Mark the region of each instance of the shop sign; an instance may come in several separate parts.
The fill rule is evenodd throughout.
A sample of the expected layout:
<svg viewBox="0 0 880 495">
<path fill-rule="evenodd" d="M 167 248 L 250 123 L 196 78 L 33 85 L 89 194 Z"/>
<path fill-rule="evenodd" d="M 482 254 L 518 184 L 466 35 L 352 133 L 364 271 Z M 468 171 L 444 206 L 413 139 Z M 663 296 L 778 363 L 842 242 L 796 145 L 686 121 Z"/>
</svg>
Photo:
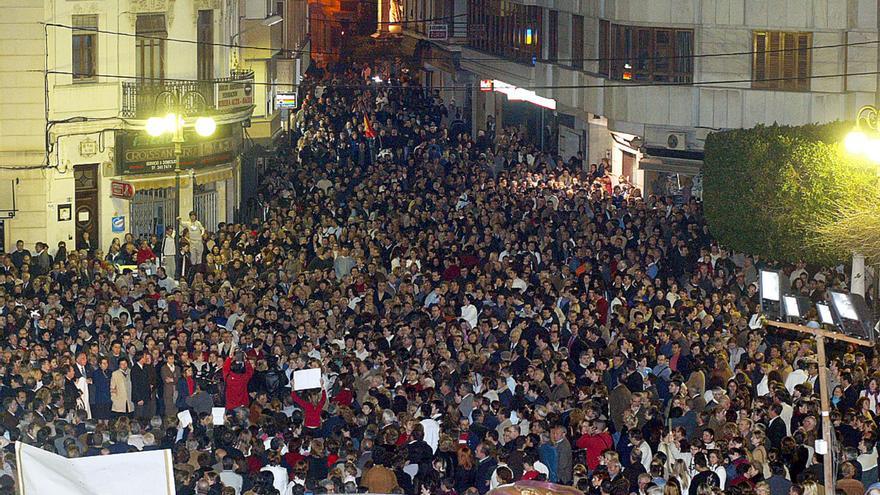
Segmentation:
<svg viewBox="0 0 880 495">
<path fill-rule="evenodd" d="M 429 40 L 444 41 L 448 38 L 447 28 L 448 28 L 447 24 L 429 24 L 428 36 Z"/>
<path fill-rule="evenodd" d="M 226 82 L 217 83 L 215 90 L 215 108 L 220 111 L 251 106 L 253 105 L 253 81 Z"/>
<path fill-rule="evenodd" d="M 173 144 L 169 136 L 151 137 L 143 132 L 117 132 L 116 137 L 118 175 L 134 175 L 169 172 L 174 170 L 176 161 Z M 239 124 L 219 126 L 211 138 L 201 137 L 187 129 L 180 159 L 180 168 L 184 170 L 201 168 L 225 164 L 233 161 L 238 151 L 241 140 Z"/>
<path fill-rule="evenodd" d="M 126 199 L 131 199 L 134 195 L 135 190 L 133 185 L 128 182 L 113 180 L 111 183 L 111 196 L 115 198 Z"/>
<path fill-rule="evenodd" d="M 480 82 L 480 91 L 486 92 L 490 92 L 493 91 L 493 80 L 489 79 L 482 79 Z"/>
</svg>

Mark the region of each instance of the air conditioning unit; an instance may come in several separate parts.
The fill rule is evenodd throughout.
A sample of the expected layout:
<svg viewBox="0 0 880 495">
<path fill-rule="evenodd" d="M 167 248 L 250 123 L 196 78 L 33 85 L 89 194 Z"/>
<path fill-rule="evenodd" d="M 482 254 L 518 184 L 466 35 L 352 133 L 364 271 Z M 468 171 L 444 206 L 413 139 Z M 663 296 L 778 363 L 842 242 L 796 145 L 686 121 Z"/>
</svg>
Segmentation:
<svg viewBox="0 0 880 495">
<path fill-rule="evenodd" d="M 684 151 L 687 150 L 687 137 L 685 133 L 668 133 L 666 137 L 666 148 L 672 150 Z"/>
</svg>

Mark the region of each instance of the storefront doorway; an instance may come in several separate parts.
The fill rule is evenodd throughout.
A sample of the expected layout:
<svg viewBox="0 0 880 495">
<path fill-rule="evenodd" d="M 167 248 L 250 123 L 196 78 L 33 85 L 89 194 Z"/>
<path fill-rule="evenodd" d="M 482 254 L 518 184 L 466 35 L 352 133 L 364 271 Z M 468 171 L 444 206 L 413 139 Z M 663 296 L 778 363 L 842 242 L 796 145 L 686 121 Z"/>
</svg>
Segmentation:
<svg viewBox="0 0 880 495">
<path fill-rule="evenodd" d="M 75 220 L 76 248 L 80 249 L 82 245 L 83 234 L 87 232 L 93 246 L 97 246 L 99 236 L 98 193 L 98 164 L 82 164 L 74 166 L 75 196 Z"/>
</svg>

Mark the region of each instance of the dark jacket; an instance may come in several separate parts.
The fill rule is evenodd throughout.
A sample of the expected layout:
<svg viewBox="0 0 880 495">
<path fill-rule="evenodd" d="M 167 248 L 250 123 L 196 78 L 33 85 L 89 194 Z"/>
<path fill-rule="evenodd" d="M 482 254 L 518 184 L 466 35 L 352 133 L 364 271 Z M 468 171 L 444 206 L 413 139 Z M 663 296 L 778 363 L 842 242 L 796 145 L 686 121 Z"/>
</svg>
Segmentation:
<svg viewBox="0 0 880 495">
<path fill-rule="evenodd" d="M 110 387 L 110 373 L 100 370 L 97 370 L 91 375 L 95 392 L 89 396 L 93 404 L 111 404 Z"/>
<path fill-rule="evenodd" d="M 136 363 L 131 368 L 131 388 L 132 402 L 136 404 L 140 401 L 146 401 L 150 400 L 151 390 L 147 366 L 142 367 Z"/>
<path fill-rule="evenodd" d="M 475 485 L 481 495 L 486 494 L 489 490 L 492 475 L 497 467 L 497 462 L 491 458 L 486 458 L 477 463 L 475 474 Z"/>
</svg>

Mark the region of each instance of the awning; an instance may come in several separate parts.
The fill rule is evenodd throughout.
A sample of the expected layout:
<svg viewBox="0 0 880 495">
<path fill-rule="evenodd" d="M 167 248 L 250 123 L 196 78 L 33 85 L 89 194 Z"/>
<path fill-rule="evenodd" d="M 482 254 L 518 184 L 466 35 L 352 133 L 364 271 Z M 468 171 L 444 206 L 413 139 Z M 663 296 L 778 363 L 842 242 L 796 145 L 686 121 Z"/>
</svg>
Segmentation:
<svg viewBox="0 0 880 495">
<path fill-rule="evenodd" d="M 133 184 L 136 190 L 159 189 L 163 188 L 174 187 L 175 183 L 175 177 L 172 171 L 171 175 L 165 174 L 152 176 L 126 177 L 125 180 Z M 195 172 L 195 184 L 200 185 L 233 178 L 234 174 L 234 167 L 231 163 L 220 167 L 215 167 Z M 190 187 L 190 174 L 188 170 L 183 170 L 180 175 L 180 181 L 181 187 Z"/>
<path fill-rule="evenodd" d="M 696 175 L 700 173 L 703 162 L 699 160 L 692 160 L 679 158 L 650 156 L 646 155 L 639 162 L 639 169 L 649 171 L 671 173 L 677 173 L 689 175 Z"/>
</svg>

